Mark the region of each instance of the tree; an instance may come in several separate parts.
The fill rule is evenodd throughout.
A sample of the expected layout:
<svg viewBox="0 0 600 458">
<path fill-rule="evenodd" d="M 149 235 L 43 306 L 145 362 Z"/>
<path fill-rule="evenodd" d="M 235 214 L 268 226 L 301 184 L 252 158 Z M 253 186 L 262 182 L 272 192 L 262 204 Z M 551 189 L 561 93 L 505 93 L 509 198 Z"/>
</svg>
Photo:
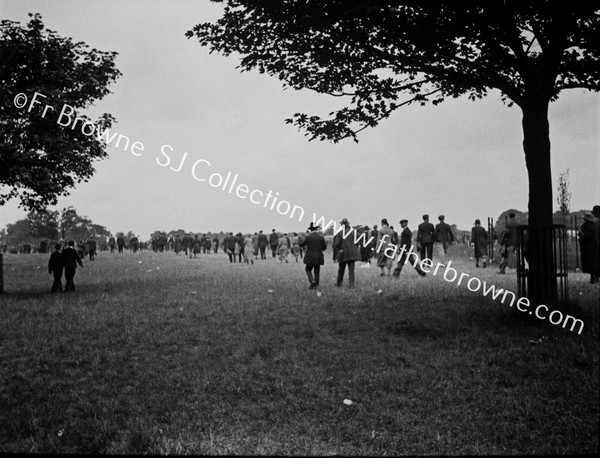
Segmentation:
<svg viewBox="0 0 600 458">
<path fill-rule="evenodd" d="M 534 302 L 554 303 L 556 298 L 556 279 L 552 262 L 546 262 L 553 245 L 543 231 L 552 221 L 552 192 L 548 108 L 563 89 L 580 88 L 598 91 L 600 84 L 600 20 L 593 2 L 575 2 L 503 0 L 452 2 L 413 2 L 374 0 L 215 0 L 225 4 L 223 16 L 214 23 L 201 23 L 186 33 L 187 38 L 197 37 L 201 45 L 226 56 L 236 53 L 241 55 L 239 68 L 243 71 L 255 70 L 280 78 L 288 88 L 311 90 L 349 99 L 349 105 L 332 113 L 329 119 L 298 113 L 286 121 L 306 131 L 309 138 L 337 142 L 346 138 L 356 139 L 362 129 L 376 126 L 398 108 L 411 104 L 438 104 L 450 97 L 466 96 L 471 100 L 481 99 L 491 90 L 498 90 L 504 103 L 520 107 L 522 115 L 523 143 L 529 182 L 529 237 L 539 238 L 529 251 L 529 298 Z"/>
<path fill-rule="evenodd" d="M 31 19 L 26 27 L 7 19 L 0 22 L 0 140 L 0 206 L 12 198 L 19 197 L 21 208 L 41 210 L 56 203 L 59 196 L 68 195 L 68 190 L 83 181 L 88 181 L 94 172 L 94 162 L 107 156 L 106 144 L 98 134 L 112 125 L 113 117 L 105 113 L 94 122 L 79 112 L 109 94 L 108 86 L 121 74 L 115 67 L 116 53 L 91 49 L 82 42 L 74 43 L 71 38 L 65 38 L 44 27 L 41 16 L 30 14 Z M 70 113 L 66 105 L 73 110 L 69 117 L 60 115 L 63 109 Z M 64 126 L 70 118 L 73 122 Z"/>
<path fill-rule="evenodd" d="M 566 223 L 566 219 L 570 211 L 570 206 L 571 194 L 569 190 L 569 169 L 568 169 L 559 175 L 557 201 L 561 213 L 563 217 L 563 223 L 567 224 Z"/>
<path fill-rule="evenodd" d="M 30 230 L 30 234 L 37 239 L 58 240 L 59 238 L 59 211 L 37 211 L 33 210 L 28 213 L 27 218 Z"/>
</svg>

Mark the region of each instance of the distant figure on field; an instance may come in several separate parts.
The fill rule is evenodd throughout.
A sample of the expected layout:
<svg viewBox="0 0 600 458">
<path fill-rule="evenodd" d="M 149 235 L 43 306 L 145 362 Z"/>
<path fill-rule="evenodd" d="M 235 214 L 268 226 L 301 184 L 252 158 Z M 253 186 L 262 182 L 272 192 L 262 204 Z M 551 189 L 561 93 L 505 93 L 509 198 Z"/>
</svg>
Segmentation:
<svg viewBox="0 0 600 458">
<path fill-rule="evenodd" d="M 357 246 L 354 242 L 354 234 L 352 234 L 353 229 L 350 226 L 347 218 L 343 218 L 340 222 L 344 226 L 344 230 L 337 233 L 334 239 L 333 245 L 338 248 L 337 252 L 338 268 L 338 272 L 336 286 L 341 287 L 343 282 L 344 273 L 347 265 L 349 274 L 349 287 L 353 289 L 355 281 L 355 262 L 360 260 L 359 250 Z M 343 236 L 344 232 L 347 236 Z"/>
<path fill-rule="evenodd" d="M 378 232 L 378 237 L 375 246 L 375 253 L 377 257 L 377 265 L 381 270 L 380 276 L 382 277 L 386 276 L 385 269 L 387 269 L 387 277 L 391 276 L 391 271 L 393 267 L 393 256 L 386 256 L 386 250 L 394 250 L 397 243 L 394 237 L 394 231 L 389 226 L 389 224 L 386 218 L 381 220 L 382 227 Z"/>
<path fill-rule="evenodd" d="M 445 263 L 447 251 L 449 246 L 455 241 L 453 233 L 450 226 L 445 222 L 445 216 L 440 214 L 438 218 L 440 222 L 435 226 L 434 235 L 436 250 L 437 257 L 443 260 L 444 264 Z"/>
<path fill-rule="evenodd" d="M 116 242 L 115 237 L 111 236 L 109 239 L 108 243 L 110 250 L 111 253 L 114 253 Z"/>
<path fill-rule="evenodd" d="M 416 240 L 417 249 L 420 253 L 421 260 L 426 259 L 432 260 L 434 240 L 434 236 L 435 228 L 433 224 L 429 222 L 429 215 L 427 214 L 422 215 L 423 221 L 418 227 L 417 235 Z"/>
<path fill-rule="evenodd" d="M 197 258 L 197 256 L 201 251 L 201 241 L 198 236 L 199 235 L 195 234 L 193 240 L 192 244 L 193 252 L 193 258 Z"/>
<path fill-rule="evenodd" d="M 319 227 L 315 225 L 311 222 L 308 229 L 310 233 L 302 239 L 299 243 L 301 247 L 306 247 L 306 253 L 304 257 L 305 270 L 310 284 L 310 289 L 314 289 L 319 286 L 320 276 L 320 266 L 324 264 L 324 258 L 323 251 L 327 248 L 324 236 L 318 232 Z"/>
<path fill-rule="evenodd" d="M 75 244 L 73 240 L 70 240 L 67 247 L 63 250 L 62 254 L 62 258 L 64 267 L 66 283 L 65 288 L 65 292 L 74 292 L 75 290 L 74 277 L 76 273 L 76 270 L 78 263 L 82 268 L 83 266 L 81 258 L 77 252 L 74 248 Z"/>
<path fill-rule="evenodd" d="M 63 273 L 64 263 L 61 251 L 62 245 L 58 243 L 55 246 L 55 251 L 51 254 L 48 265 L 48 270 L 49 274 L 53 274 L 54 280 L 51 290 L 51 292 L 63 292 L 62 281 L 62 277 Z"/>
<path fill-rule="evenodd" d="M 300 240 L 298 234 L 293 232 L 293 236 L 291 238 L 292 252 L 292 254 L 295 258 L 297 263 L 301 252 L 300 244 Z"/>
<path fill-rule="evenodd" d="M 279 241 L 279 236 L 275 230 L 276 229 L 272 229 L 272 233 L 270 235 L 269 239 L 269 243 L 271 247 L 272 253 L 272 257 L 275 258 L 277 253 L 277 249 Z"/>
<path fill-rule="evenodd" d="M 582 272 L 590 274 L 590 284 L 599 283 L 600 267 L 600 255 L 598 227 L 598 222 L 592 213 L 588 212 L 584 216 L 584 221 L 579 232 L 579 239 L 581 251 Z"/>
<path fill-rule="evenodd" d="M 219 244 L 219 240 L 218 236 L 214 235 L 216 236 L 213 239 L 213 250 L 216 255 L 218 252 Z"/>
<path fill-rule="evenodd" d="M 130 240 L 129 244 L 134 253 L 138 253 L 137 252 L 139 248 L 139 239 L 137 236 L 133 236 Z"/>
<path fill-rule="evenodd" d="M 517 233 L 515 216 L 516 216 L 514 212 L 510 212 L 508 221 L 507 221 L 505 230 L 502 233 L 500 237 L 500 252 L 502 259 L 499 266 L 498 274 L 504 274 L 509 261 L 509 257 L 513 255 L 516 249 L 517 243 Z"/>
<path fill-rule="evenodd" d="M 401 272 L 404 266 L 407 261 L 411 263 L 419 275 L 423 277 L 427 275 L 422 269 L 419 263 L 419 259 L 417 254 L 411 250 L 412 246 L 412 231 L 407 227 L 408 220 L 403 218 L 400 222 L 402 231 L 399 242 L 401 254 L 393 274 L 394 278 L 399 278 Z"/>
<path fill-rule="evenodd" d="M 287 264 L 289 262 L 288 257 L 290 241 L 286 234 L 285 234 L 281 237 L 279 237 L 279 243 L 278 241 L 277 251 L 279 255 L 279 262 L 283 262 L 284 259 Z"/>
<path fill-rule="evenodd" d="M 244 262 L 247 264 L 253 264 L 253 259 L 252 254 L 253 256 L 254 245 L 252 237 L 250 234 L 247 234 L 244 239 L 243 242 L 244 246 L 243 247 L 243 254 Z"/>
<path fill-rule="evenodd" d="M 87 242 L 87 249 L 90 261 L 94 261 L 97 249 L 97 244 L 95 239 L 90 237 L 88 241 Z"/>
<path fill-rule="evenodd" d="M 269 243 L 267 237 L 263 232 L 261 229 L 258 236 L 258 243 L 260 254 L 261 260 L 266 260 L 266 248 Z"/>
<path fill-rule="evenodd" d="M 119 253 L 123 253 L 123 251 L 125 244 L 124 236 L 120 235 L 117 238 L 117 243 L 118 251 Z"/>
<path fill-rule="evenodd" d="M 486 268 L 487 262 L 487 231 L 482 227 L 479 219 L 476 219 L 473 227 L 471 233 L 471 241 L 474 246 L 474 255 L 476 263 L 476 267 L 480 267 L 479 264 L 479 259 L 482 258 L 483 268 Z"/>
</svg>

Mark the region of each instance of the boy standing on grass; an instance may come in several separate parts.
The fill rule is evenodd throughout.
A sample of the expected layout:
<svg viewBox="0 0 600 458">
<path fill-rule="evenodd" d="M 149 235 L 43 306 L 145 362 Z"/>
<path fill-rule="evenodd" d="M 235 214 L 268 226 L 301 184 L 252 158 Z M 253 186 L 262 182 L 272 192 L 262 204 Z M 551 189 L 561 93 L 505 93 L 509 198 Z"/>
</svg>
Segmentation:
<svg viewBox="0 0 600 458">
<path fill-rule="evenodd" d="M 63 259 L 61 251 L 62 245 L 58 243 L 55 246 L 55 251 L 51 254 L 48 265 L 48 270 L 49 274 L 53 274 L 54 280 L 51 290 L 52 293 L 57 292 L 63 292 L 62 281 L 63 268 L 64 266 Z"/>
<path fill-rule="evenodd" d="M 75 292 L 74 277 L 76 272 L 77 264 L 79 264 L 82 268 L 83 266 L 81 258 L 77 252 L 74 248 L 75 244 L 73 240 L 69 240 L 67 248 L 63 249 L 62 257 L 65 273 L 65 277 L 66 281 L 65 290 L 67 292 Z"/>
</svg>

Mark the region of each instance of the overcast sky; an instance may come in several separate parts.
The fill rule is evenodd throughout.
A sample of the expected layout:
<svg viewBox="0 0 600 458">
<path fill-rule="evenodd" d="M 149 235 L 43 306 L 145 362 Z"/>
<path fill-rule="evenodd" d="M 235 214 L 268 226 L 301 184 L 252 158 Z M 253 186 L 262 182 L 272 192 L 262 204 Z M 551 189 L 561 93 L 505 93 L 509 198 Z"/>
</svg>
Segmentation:
<svg viewBox="0 0 600 458">
<path fill-rule="evenodd" d="M 521 111 L 503 105 L 497 92 L 476 103 L 463 99 L 451 99 L 436 107 L 402 107 L 377 128 L 361 132 L 358 145 L 350 139 L 337 144 L 308 141 L 304 134 L 283 121 L 297 112 L 324 115 L 341 106 L 341 99 L 305 91 L 283 90 L 280 80 L 256 73 L 239 73 L 235 56 L 211 55 L 194 40 L 184 36 L 195 24 L 218 18 L 222 8 L 207 1 L 25 0 L 0 0 L 0 17 L 26 23 L 28 12 L 40 12 L 46 27 L 101 50 L 118 52 L 117 66 L 123 74 L 112 87 L 112 92 L 89 112 L 94 117 L 106 111 L 118 119 L 112 130 L 144 145 L 141 156 L 109 146 L 109 158 L 97 163 L 95 176 L 58 201 L 57 210 L 71 205 L 81 214 L 114 232 L 131 230 L 145 239 L 155 230 L 183 229 L 196 232 L 212 231 L 305 230 L 314 214 L 337 220 L 347 216 L 351 224 L 378 224 L 384 216 L 393 224 L 406 217 L 414 230 L 425 212 L 436 222 L 438 214 L 445 214 L 447 222 L 469 230 L 475 218 L 495 217 L 510 207 L 527 212 L 528 184 L 522 144 Z M 567 91 L 550 107 L 550 131 L 552 146 L 552 169 L 555 193 L 560 173 L 570 169 L 571 210 L 588 209 L 600 202 L 600 95 L 580 90 Z M 229 172 L 248 187 L 239 191 L 246 199 L 210 185 L 207 178 L 215 172 L 226 178 Z M 297 207 L 293 219 L 263 205 L 269 190 L 272 195 L 304 210 L 303 220 Z M 26 215 L 15 199 L 0 209 L 0 229 Z M 177 171 L 185 152 L 187 156 L 181 170 Z M 280 204 L 280 212 L 286 214 L 286 204 Z M 251 191 L 257 204 L 248 200 Z"/>
</svg>

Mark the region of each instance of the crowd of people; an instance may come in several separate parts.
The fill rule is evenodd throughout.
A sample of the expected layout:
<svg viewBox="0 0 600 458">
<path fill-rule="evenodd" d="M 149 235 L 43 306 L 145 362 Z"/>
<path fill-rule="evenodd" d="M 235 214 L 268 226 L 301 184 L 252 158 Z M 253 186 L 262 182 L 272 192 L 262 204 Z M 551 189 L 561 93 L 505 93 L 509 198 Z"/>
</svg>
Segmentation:
<svg viewBox="0 0 600 458">
<path fill-rule="evenodd" d="M 413 233 L 409 228 L 407 219 L 400 219 L 400 232 L 396 231 L 386 218 L 381 219 L 381 225 L 351 227 L 347 217 L 340 221 L 341 227 L 331 241 L 334 263 L 338 263 L 338 272 L 335 284 L 341 288 L 347 269 L 349 288 L 355 285 L 355 267 L 357 262 L 361 262 L 361 267 L 370 268 L 374 259 L 381 276 L 398 278 L 406 264 L 412 265 L 420 276 L 427 276 L 420 261 L 427 260 L 432 263 L 434 255 L 440 265 L 445 265 L 449 246 L 457 240 L 451 228 L 446 222 L 444 214 L 438 216 L 439 222 L 435 225 L 429 221 L 429 215 L 425 214 L 422 222 L 418 225 L 413 246 Z M 212 239 L 206 234 L 189 234 L 154 237 L 149 244 L 154 251 L 172 251 L 176 254 L 197 258 L 199 254 L 219 253 L 219 249 L 227 255 L 230 263 L 243 263 L 253 265 L 255 261 L 268 259 L 268 253 L 282 263 L 289 263 L 290 259 L 304 263 L 310 288 L 318 288 L 320 279 L 320 268 L 325 262 L 324 253 L 328 245 L 325 237 L 318 226 L 311 223 L 305 233 L 279 233 L 274 229 L 267 235 L 262 230 L 254 233 L 227 233 L 222 241 L 215 235 Z M 61 276 L 64 268 L 66 280 L 65 291 L 75 291 L 73 280 L 77 265 L 83 266 L 81 261 L 86 254 L 93 262 L 97 249 L 96 242 L 91 239 L 85 242 L 70 241 L 63 251 L 58 243 L 49 261 L 48 271 L 56 278 L 51 291 L 62 291 Z M 586 213 L 579 234 L 581 250 L 582 272 L 590 274 L 590 283 L 598 283 L 600 271 L 600 206 L 595 206 L 592 212 Z M 510 211 L 505 227 L 498 240 L 501 258 L 498 273 L 503 275 L 511 262 L 513 267 L 518 248 L 516 214 Z M 490 243 L 489 234 L 477 218 L 471 230 L 470 243 L 474 251 L 475 268 L 487 268 Z M 125 238 L 120 235 L 108 239 L 109 251 L 122 253 L 125 247 Z M 136 252 L 141 245 L 137 237 L 131 237 L 128 244 L 129 249 Z"/>
</svg>

